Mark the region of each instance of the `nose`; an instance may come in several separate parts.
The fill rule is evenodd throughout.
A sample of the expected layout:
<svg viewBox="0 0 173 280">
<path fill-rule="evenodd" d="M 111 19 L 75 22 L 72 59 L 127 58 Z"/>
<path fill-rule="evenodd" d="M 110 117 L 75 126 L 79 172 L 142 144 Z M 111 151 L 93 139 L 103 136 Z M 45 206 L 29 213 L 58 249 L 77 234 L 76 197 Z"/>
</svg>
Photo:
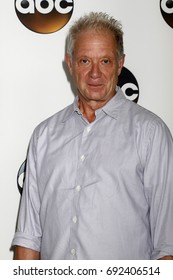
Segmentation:
<svg viewBox="0 0 173 280">
<path fill-rule="evenodd" d="M 91 67 L 90 73 L 89 73 L 91 78 L 96 79 L 101 77 L 101 73 L 99 64 L 97 63 L 93 63 Z"/>
</svg>

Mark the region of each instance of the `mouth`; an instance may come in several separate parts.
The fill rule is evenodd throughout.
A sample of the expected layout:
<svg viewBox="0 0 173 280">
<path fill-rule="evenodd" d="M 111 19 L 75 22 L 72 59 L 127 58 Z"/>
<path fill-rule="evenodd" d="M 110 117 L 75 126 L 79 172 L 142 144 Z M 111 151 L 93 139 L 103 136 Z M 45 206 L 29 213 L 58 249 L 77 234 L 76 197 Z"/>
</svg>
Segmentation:
<svg viewBox="0 0 173 280">
<path fill-rule="evenodd" d="M 103 84 L 89 84 L 87 85 L 91 88 L 99 88 L 103 87 Z"/>
</svg>

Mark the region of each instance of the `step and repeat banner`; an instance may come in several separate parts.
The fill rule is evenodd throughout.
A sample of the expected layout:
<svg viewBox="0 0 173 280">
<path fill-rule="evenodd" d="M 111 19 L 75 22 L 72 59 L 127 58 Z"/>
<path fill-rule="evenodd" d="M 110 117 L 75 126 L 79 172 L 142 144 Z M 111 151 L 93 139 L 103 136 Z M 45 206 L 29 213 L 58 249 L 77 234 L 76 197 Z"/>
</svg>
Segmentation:
<svg viewBox="0 0 173 280">
<path fill-rule="evenodd" d="M 154 112 L 162 118 L 173 133 L 173 85 L 172 81 L 173 51 L 173 0 L 167 0 L 96 0 L 92 1 L 80 0 L 7 0 L 1 1 L 0 18 L 0 129 L 1 134 L 0 153 L 0 221 L 1 225 L 0 236 L 0 260 L 9 260 L 13 258 L 13 253 L 10 247 L 15 230 L 17 216 L 20 199 L 25 168 L 25 162 L 28 145 L 31 135 L 36 125 L 40 122 L 71 103 L 74 97 L 64 61 L 65 45 L 65 39 L 69 28 L 75 19 L 91 11 L 97 11 L 106 12 L 122 22 L 124 33 L 124 40 L 126 60 L 118 83 L 127 98 Z"/>
</svg>

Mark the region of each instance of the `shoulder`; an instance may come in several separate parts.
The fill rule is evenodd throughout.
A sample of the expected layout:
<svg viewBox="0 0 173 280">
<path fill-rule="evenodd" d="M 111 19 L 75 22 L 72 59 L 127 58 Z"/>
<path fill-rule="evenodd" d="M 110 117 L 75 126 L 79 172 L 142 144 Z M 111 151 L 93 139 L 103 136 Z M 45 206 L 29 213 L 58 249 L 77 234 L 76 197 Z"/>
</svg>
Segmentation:
<svg viewBox="0 0 173 280">
<path fill-rule="evenodd" d="M 141 106 L 130 101 L 127 101 L 127 102 L 129 109 L 129 113 L 131 121 L 129 122 L 133 123 L 132 126 L 135 132 L 136 138 L 140 147 L 142 146 L 146 148 L 147 150 L 154 149 L 155 149 L 159 150 L 161 146 L 164 147 L 168 147 L 172 149 L 173 147 L 173 140 L 172 135 L 168 127 L 164 121 L 157 115 L 149 110 Z"/>
<path fill-rule="evenodd" d="M 53 131 L 56 129 L 58 129 L 58 127 L 63 125 L 67 120 L 71 118 L 74 112 L 74 106 L 75 105 L 71 104 L 60 111 L 51 116 L 43 121 L 39 124 L 38 124 L 34 130 L 34 134 L 36 138 L 38 138 L 46 131 Z"/>
<path fill-rule="evenodd" d="M 119 89 L 117 93 L 110 103 L 107 107 L 108 112 L 111 112 L 111 115 L 116 117 L 117 118 L 118 117 L 120 122 L 123 122 L 123 125 L 127 124 L 134 126 L 142 126 L 143 129 L 145 125 L 147 126 L 148 124 L 151 128 L 152 127 L 158 124 L 165 126 L 165 124 L 163 120 L 158 116 L 156 114 L 134 102 L 127 99 L 121 89 Z"/>
<path fill-rule="evenodd" d="M 140 105 L 128 100 L 126 100 L 125 104 L 125 110 L 124 114 L 128 114 L 126 115 L 129 116 L 130 121 L 134 122 L 135 124 L 140 126 L 143 128 L 147 128 L 151 130 L 156 128 L 157 127 L 163 128 L 167 128 L 167 126 L 163 120 L 156 114 L 149 110 L 141 106 Z"/>
</svg>

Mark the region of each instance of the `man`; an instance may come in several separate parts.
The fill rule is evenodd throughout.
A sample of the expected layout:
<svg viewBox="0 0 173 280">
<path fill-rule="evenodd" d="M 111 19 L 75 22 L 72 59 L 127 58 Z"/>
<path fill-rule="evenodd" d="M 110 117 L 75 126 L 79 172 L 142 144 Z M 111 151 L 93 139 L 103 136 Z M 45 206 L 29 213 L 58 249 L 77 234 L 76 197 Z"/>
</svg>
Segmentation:
<svg viewBox="0 0 173 280">
<path fill-rule="evenodd" d="M 77 89 L 77 96 L 73 104 L 41 123 L 35 130 L 32 137 L 28 154 L 26 178 L 21 204 L 17 230 L 13 242 L 16 247 L 15 254 L 15 259 L 162 259 L 172 259 L 173 251 L 173 177 L 172 173 L 173 161 L 173 140 L 167 127 L 159 117 L 126 99 L 117 84 L 118 77 L 124 64 L 123 34 L 120 23 L 103 13 L 91 13 L 79 19 L 71 28 L 67 40 L 67 47 L 66 62 L 73 78 Z"/>
</svg>

